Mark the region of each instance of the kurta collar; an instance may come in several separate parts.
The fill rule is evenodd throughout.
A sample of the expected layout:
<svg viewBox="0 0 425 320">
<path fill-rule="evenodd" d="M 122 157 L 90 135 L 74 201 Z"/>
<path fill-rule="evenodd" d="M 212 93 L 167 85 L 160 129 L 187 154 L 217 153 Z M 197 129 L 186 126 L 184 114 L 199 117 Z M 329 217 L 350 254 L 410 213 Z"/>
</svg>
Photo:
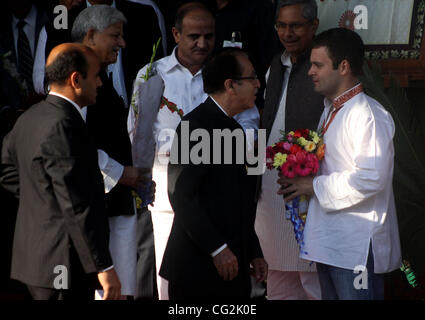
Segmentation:
<svg viewBox="0 0 425 320">
<path fill-rule="evenodd" d="M 178 67 L 185 69 L 186 69 L 190 72 L 188 69 L 179 62 L 176 55 L 178 46 L 175 46 L 170 56 L 170 59 L 168 59 L 166 66 L 164 70 L 166 73 L 170 72 L 173 68 Z M 194 77 L 202 73 L 202 67 L 194 76 Z"/>
<path fill-rule="evenodd" d="M 339 109 L 340 108 L 348 101 L 360 93 L 363 92 L 363 84 L 359 83 L 343 93 L 337 97 L 331 102 L 329 99 L 325 98 L 325 104 L 326 106 L 330 106 L 332 105 L 335 109 Z"/>
</svg>

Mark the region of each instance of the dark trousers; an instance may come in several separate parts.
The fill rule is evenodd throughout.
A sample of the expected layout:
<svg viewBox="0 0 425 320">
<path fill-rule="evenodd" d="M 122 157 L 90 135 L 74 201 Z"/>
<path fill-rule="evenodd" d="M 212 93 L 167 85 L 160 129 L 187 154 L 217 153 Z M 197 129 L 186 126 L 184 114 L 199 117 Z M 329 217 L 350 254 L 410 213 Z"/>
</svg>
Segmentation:
<svg viewBox="0 0 425 320">
<path fill-rule="evenodd" d="M 91 273 L 89 274 L 85 273 L 77 254 L 77 253 L 71 245 L 70 252 L 70 264 L 71 266 L 69 271 L 68 288 L 66 289 L 58 289 L 41 287 L 29 285 L 27 283 L 27 289 L 34 300 L 63 300 L 86 301 L 94 300 L 95 289 L 101 288 L 96 273 Z"/>
<path fill-rule="evenodd" d="M 137 254 L 137 283 L 135 299 L 152 300 L 159 300 L 158 294 L 156 276 L 156 269 L 155 252 L 153 228 L 151 212 L 146 208 L 137 209 L 137 247 L 138 245 Z"/>
</svg>

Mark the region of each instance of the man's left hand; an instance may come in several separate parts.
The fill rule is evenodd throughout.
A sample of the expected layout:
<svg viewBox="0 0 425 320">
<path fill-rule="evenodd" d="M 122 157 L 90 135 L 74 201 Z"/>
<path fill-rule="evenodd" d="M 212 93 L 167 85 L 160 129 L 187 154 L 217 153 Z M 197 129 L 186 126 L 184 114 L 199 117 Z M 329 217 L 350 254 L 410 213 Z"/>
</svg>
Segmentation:
<svg viewBox="0 0 425 320">
<path fill-rule="evenodd" d="M 313 182 L 314 176 L 297 177 L 293 178 L 288 178 L 284 177 L 280 172 L 279 175 L 280 179 L 277 182 L 282 186 L 277 193 L 284 196 L 284 200 L 287 202 L 292 200 L 298 196 L 305 195 L 314 195 Z"/>
<path fill-rule="evenodd" d="M 268 271 L 268 265 L 264 259 L 262 258 L 256 258 L 251 261 L 251 265 L 253 266 L 253 275 L 258 283 L 266 280 Z"/>
</svg>

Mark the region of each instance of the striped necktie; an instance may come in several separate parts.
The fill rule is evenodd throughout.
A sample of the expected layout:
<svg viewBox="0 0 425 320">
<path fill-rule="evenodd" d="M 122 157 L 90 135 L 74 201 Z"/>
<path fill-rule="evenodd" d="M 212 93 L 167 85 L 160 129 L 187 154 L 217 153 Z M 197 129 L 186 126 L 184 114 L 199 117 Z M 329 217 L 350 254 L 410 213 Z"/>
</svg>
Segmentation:
<svg viewBox="0 0 425 320">
<path fill-rule="evenodd" d="M 33 58 L 30 46 L 29 41 L 23 29 L 26 24 L 25 20 L 20 20 L 17 25 L 18 30 L 18 34 L 17 47 L 18 52 L 17 56 L 18 60 L 18 70 L 24 81 L 26 81 L 29 91 L 32 91 L 33 87 L 32 75 L 33 69 Z"/>
</svg>

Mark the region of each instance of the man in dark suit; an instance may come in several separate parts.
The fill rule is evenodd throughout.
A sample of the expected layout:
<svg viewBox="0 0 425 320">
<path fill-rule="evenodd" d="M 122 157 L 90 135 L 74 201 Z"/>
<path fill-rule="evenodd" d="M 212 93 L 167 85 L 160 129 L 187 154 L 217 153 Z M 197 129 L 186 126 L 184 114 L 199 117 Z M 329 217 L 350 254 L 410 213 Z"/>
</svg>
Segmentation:
<svg viewBox="0 0 425 320">
<path fill-rule="evenodd" d="M 160 275 L 169 281 L 169 299 L 174 300 L 248 299 L 250 295 L 250 263 L 257 281 L 263 281 L 267 273 L 267 264 L 263 258 L 258 239 L 254 231 L 254 191 L 248 179 L 245 157 L 240 161 L 235 160 L 241 156 L 235 150 L 245 150 L 246 141 L 242 127 L 231 117 L 254 106 L 257 92 L 260 85 L 253 67 L 246 54 L 238 49 L 229 49 L 222 52 L 203 68 L 204 89 L 210 96 L 207 100 L 183 118 L 176 131 L 176 135 L 171 152 L 168 170 L 168 189 L 170 201 L 175 215 L 160 271 Z M 189 135 L 201 131 L 210 138 L 206 145 L 209 150 L 202 150 L 203 161 L 199 164 L 194 156 L 196 143 L 191 141 L 186 155 L 181 147 L 180 140 L 189 142 Z M 233 140 L 230 148 L 224 144 L 220 154 L 213 146 L 213 131 L 229 129 L 231 133 L 243 139 L 235 141 L 240 145 L 235 145 Z M 192 157 L 187 164 L 179 159 L 189 157 L 189 153 Z M 228 165 L 224 160 L 231 153 L 232 160 Z M 187 134 L 182 126 L 189 127 Z"/>
<path fill-rule="evenodd" d="M 2 152 L 2 166 L 0 181 L 5 188 L 19 196 L 19 206 L 14 239 L 11 277 L 25 283 L 34 299 L 87 299 L 94 294 L 89 285 L 96 280 L 96 274 L 101 285 L 105 291 L 105 299 L 116 299 L 120 297 L 120 283 L 113 267 L 108 248 L 108 228 L 106 216 L 102 178 L 98 167 L 96 150 L 90 141 L 81 108 L 95 102 L 98 88 L 101 84 L 98 74 L 100 67 L 98 59 L 92 50 L 80 44 L 63 44 L 52 50 L 46 65 L 46 72 L 51 90 L 46 100 L 34 105 L 20 117 L 11 132 L 5 139 Z"/>
</svg>

